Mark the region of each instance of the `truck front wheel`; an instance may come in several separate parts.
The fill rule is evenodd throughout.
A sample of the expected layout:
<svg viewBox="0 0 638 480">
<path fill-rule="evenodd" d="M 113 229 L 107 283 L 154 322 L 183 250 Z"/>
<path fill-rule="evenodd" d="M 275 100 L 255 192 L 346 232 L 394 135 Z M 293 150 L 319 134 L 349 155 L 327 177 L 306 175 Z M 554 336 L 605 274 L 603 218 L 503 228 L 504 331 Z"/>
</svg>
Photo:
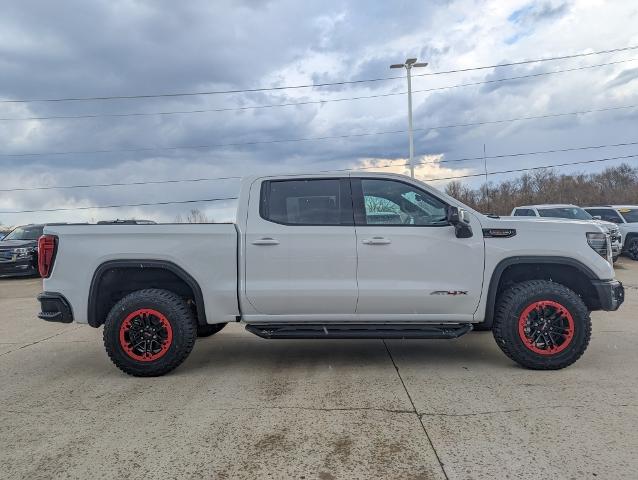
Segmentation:
<svg viewBox="0 0 638 480">
<path fill-rule="evenodd" d="M 160 376 L 173 370 L 185 360 L 193 348 L 197 333 L 196 322 L 187 304 L 181 297 L 167 290 L 155 289 L 146 289 L 134 292 L 121 299 L 111 310 L 106 319 L 103 337 L 106 350 L 113 363 L 127 374 L 135 376 Z"/>
<path fill-rule="evenodd" d="M 634 238 L 632 239 L 631 239 L 627 247 L 626 248 L 626 252 L 627 256 L 633 260 L 638 260 L 638 238 Z"/>
<path fill-rule="evenodd" d="M 580 297 L 575 292 L 560 284 L 543 280 L 533 280 L 519 283 L 502 294 L 497 305 L 493 328 L 493 334 L 501 350 L 510 358 L 524 367 L 532 369 L 547 370 L 561 369 L 574 363 L 586 350 L 591 336 L 591 320 L 587 308 Z"/>
</svg>

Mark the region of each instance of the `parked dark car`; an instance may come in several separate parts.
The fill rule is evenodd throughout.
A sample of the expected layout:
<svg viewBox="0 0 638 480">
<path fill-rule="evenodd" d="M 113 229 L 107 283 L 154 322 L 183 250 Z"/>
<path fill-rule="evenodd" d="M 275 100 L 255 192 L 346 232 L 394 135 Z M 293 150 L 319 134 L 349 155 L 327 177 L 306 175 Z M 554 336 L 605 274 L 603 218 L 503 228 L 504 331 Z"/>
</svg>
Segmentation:
<svg viewBox="0 0 638 480">
<path fill-rule="evenodd" d="M 27 225 L 17 227 L 8 233 L 0 242 L 0 276 L 25 276 L 38 274 L 38 263 L 37 248 L 38 238 L 42 235 L 43 231 L 44 225 Z"/>
</svg>

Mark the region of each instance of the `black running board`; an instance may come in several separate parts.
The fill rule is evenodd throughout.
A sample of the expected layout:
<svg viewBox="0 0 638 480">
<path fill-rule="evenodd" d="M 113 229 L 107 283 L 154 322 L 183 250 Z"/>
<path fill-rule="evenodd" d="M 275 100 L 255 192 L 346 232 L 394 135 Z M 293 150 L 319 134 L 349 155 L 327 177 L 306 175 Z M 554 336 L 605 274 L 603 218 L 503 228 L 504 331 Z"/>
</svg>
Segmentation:
<svg viewBox="0 0 638 480">
<path fill-rule="evenodd" d="M 260 337 L 268 339 L 316 339 L 320 338 L 339 339 L 448 339 L 457 338 L 471 331 L 473 324 L 354 324 L 330 324 L 246 324 L 246 330 Z"/>
</svg>

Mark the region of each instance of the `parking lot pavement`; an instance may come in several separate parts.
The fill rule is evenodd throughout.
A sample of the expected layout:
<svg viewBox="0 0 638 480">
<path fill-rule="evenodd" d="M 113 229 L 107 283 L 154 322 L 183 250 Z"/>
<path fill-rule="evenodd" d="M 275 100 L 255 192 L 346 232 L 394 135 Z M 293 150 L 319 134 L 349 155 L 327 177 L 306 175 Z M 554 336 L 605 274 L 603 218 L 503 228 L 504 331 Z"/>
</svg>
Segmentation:
<svg viewBox="0 0 638 480">
<path fill-rule="evenodd" d="M 588 351 L 574 366 L 557 372 L 534 372 L 519 368 L 500 352 L 489 332 L 477 332 L 453 341 L 267 341 L 248 334 L 238 325 L 230 325 L 218 335 L 198 341 L 189 359 L 175 372 L 162 378 L 142 379 L 124 375 L 109 362 L 101 343 L 101 332 L 87 326 L 50 324 L 36 319 L 39 280 L 0 280 L 0 478 L 303 478 L 307 479 L 368 478 L 458 479 L 473 478 L 632 478 L 638 470 L 638 378 L 637 363 L 638 263 L 622 259 L 616 273 L 626 286 L 626 302 L 618 313 L 594 312 L 594 332 Z"/>
</svg>

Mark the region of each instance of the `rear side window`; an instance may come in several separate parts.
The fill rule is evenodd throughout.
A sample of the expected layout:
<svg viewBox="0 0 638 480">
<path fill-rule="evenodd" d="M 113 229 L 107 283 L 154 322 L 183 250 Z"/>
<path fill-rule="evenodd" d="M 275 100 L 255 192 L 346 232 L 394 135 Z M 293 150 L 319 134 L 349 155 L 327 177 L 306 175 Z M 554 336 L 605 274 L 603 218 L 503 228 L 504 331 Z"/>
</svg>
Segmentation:
<svg viewBox="0 0 638 480">
<path fill-rule="evenodd" d="M 520 208 L 518 209 L 516 209 L 514 213 L 514 216 L 536 216 L 533 210 L 532 209 Z"/>
<path fill-rule="evenodd" d="M 260 208 L 260 217 L 273 222 L 288 225 L 352 225 L 353 221 L 349 183 L 348 179 L 297 179 L 289 180 L 266 181 L 262 184 Z"/>
</svg>

